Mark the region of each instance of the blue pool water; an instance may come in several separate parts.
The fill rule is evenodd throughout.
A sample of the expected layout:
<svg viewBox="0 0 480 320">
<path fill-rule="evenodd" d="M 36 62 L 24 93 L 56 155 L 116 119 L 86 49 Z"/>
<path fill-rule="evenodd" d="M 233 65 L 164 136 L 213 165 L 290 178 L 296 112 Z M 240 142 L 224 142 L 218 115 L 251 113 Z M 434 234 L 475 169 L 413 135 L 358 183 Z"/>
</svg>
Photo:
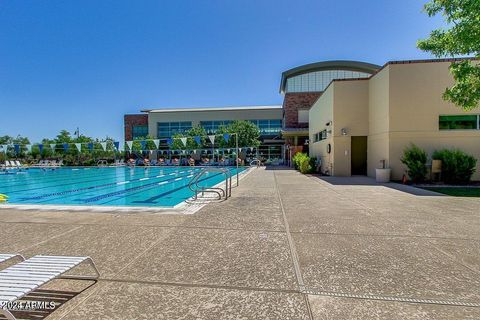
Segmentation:
<svg viewBox="0 0 480 320">
<path fill-rule="evenodd" d="M 139 167 L 135 168 L 117 167 L 105 167 L 101 168 L 93 167 L 91 168 L 65 168 L 42 170 L 44 169 L 32 168 L 16 174 L 0 174 L 0 193 L 9 196 L 9 203 L 16 204 L 80 205 L 125 206 L 173 207 L 191 197 L 193 193 L 188 187 L 188 181 L 202 168 L 182 167 Z M 203 175 L 199 184 L 203 186 L 213 186 L 224 180 L 224 175 L 216 172 Z M 236 173 L 237 168 L 230 168 L 232 175 Z"/>
</svg>

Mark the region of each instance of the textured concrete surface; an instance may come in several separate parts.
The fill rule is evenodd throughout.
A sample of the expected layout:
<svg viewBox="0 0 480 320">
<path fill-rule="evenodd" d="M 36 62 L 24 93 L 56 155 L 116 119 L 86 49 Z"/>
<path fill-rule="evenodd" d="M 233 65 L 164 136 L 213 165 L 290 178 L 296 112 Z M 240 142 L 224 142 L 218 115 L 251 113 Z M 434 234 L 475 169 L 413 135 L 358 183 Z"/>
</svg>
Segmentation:
<svg viewBox="0 0 480 320">
<path fill-rule="evenodd" d="M 102 276 L 99 282 L 62 280 L 52 281 L 41 289 L 77 292 L 75 296 L 49 315 L 46 319 L 480 319 L 480 274 L 480 200 L 473 198 L 455 198 L 422 192 L 413 188 L 392 184 L 378 185 L 368 178 L 325 178 L 303 175 L 291 170 L 273 170 L 261 168 L 250 173 L 233 192 L 233 197 L 226 202 L 209 204 L 193 215 L 138 213 L 107 213 L 0 209 L 0 252 L 19 252 L 28 257 L 37 254 L 66 255 L 89 255 L 95 260 Z M 83 274 L 89 271 L 84 265 L 75 272 Z"/>
</svg>

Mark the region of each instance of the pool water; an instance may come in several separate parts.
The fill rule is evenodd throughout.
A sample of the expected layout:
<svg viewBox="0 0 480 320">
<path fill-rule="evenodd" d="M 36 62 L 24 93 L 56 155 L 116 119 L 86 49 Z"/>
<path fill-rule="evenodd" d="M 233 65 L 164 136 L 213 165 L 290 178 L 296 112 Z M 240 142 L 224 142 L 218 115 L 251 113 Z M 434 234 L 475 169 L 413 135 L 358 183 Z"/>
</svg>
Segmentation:
<svg viewBox="0 0 480 320">
<path fill-rule="evenodd" d="M 175 207 L 195 194 L 187 187 L 190 180 L 202 168 L 194 167 L 138 167 L 134 168 L 122 167 L 106 167 L 76 168 L 69 168 L 47 169 L 31 168 L 22 172 L 0 173 L 0 193 L 9 196 L 8 203 L 15 204 L 79 205 L 84 206 L 137 206 L 160 207 Z M 200 180 L 199 185 L 204 186 L 212 186 L 224 181 L 224 175 L 217 172 L 205 174 Z M 230 170 L 233 176 L 238 170 L 232 166 Z M 239 172 L 245 169 L 238 168 Z"/>
</svg>

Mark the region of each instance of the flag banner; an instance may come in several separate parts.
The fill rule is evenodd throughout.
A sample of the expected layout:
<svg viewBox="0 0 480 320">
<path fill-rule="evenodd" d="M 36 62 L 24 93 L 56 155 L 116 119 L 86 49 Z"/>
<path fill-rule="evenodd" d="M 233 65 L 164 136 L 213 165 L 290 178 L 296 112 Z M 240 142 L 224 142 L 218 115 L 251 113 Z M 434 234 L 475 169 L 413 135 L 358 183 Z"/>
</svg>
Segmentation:
<svg viewBox="0 0 480 320">
<path fill-rule="evenodd" d="M 230 153 L 231 149 L 229 147 L 227 150 L 227 153 Z"/>
<path fill-rule="evenodd" d="M 194 136 L 194 139 L 198 146 L 199 145 L 201 144 L 201 137 L 199 136 Z"/>
<path fill-rule="evenodd" d="M 249 148 L 251 153 L 252 151 L 253 153 L 253 149 L 255 148 L 251 147 Z"/>
<path fill-rule="evenodd" d="M 69 148 L 69 144 L 68 143 L 64 143 L 63 146 L 64 151 L 67 152 L 68 148 Z"/>
<path fill-rule="evenodd" d="M 56 148 L 56 144 L 50 144 L 50 147 L 54 152 Z"/>
<path fill-rule="evenodd" d="M 91 153 L 93 150 L 94 144 L 92 143 L 88 143 L 87 146 Z"/>
<path fill-rule="evenodd" d="M 226 133 L 222 135 L 224 136 L 223 137 L 226 143 L 227 142 L 228 142 L 230 138 L 230 134 Z"/>
<path fill-rule="evenodd" d="M 196 154 L 197 152 L 196 148 L 195 150 L 194 148 L 193 153 Z"/>
<path fill-rule="evenodd" d="M 141 142 L 140 140 L 141 147 L 142 152 L 144 150 L 146 150 L 146 142 L 147 141 L 143 140 Z"/>
<path fill-rule="evenodd" d="M 43 144 L 38 144 L 38 147 L 41 154 L 43 150 Z"/>
<path fill-rule="evenodd" d="M 114 144 L 114 146 L 117 151 L 119 150 L 119 143 L 120 142 L 116 141 L 112 143 Z"/>
<path fill-rule="evenodd" d="M 16 154 L 20 153 L 20 145 L 18 144 L 14 144 L 15 153 L 18 153 Z"/>
<path fill-rule="evenodd" d="M 31 144 L 27 144 L 26 147 L 28 152 L 31 153 L 32 149 L 32 145 Z"/>
<path fill-rule="evenodd" d="M 242 152 L 242 148 L 238 148 L 239 152 Z"/>
<path fill-rule="evenodd" d="M 103 150 L 104 151 L 106 151 L 107 147 L 107 142 L 102 142 L 100 143 Z"/>
<path fill-rule="evenodd" d="M 173 139 L 171 138 L 167 138 L 166 141 L 169 146 L 173 144 Z"/>
<path fill-rule="evenodd" d="M 150 155 L 153 154 L 153 150 L 149 150 Z"/>
<path fill-rule="evenodd" d="M 153 141 L 156 147 L 157 150 L 159 147 L 160 140 L 158 139 L 154 139 Z"/>
<path fill-rule="evenodd" d="M 208 135 L 208 137 L 210 141 L 212 144 L 212 146 L 215 142 L 215 135 Z"/>
<path fill-rule="evenodd" d="M 75 143 L 75 145 L 78 151 L 81 152 L 81 143 Z"/>
<path fill-rule="evenodd" d="M 185 147 L 187 144 L 187 138 L 185 137 L 184 137 L 180 138 L 180 139 Z"/>
<path fill-rule="evenodd" d="M 128 147 L 130 151 L 132 151 L 133 143 L 133 141 L 126 141 Z"/>
</svg>

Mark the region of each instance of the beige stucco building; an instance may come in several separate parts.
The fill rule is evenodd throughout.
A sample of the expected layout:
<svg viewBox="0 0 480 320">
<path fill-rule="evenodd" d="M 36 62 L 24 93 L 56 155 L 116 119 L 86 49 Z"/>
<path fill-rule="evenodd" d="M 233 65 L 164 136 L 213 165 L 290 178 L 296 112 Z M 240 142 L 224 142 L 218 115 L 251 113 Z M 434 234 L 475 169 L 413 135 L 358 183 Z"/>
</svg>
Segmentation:
<svg viewBox="0 0 480 320">
<path fill-rule="evenodd" d="M 392 170 L 392 179 L 400 180 L 407 170 L 400 160 L 404 150 L 411 142 L 426 150 L 430 156 L 434 150 L 445 148 L 460 149 L 480 159 L 480 113 L 479 109 L 467 112 L 452 104 L 443 100 L 442 95 L 445 89 L 454 83 L 449 68 L 452 60 L 423 60 L 421 61 L 397 61 L 387 63 L 377 72 L 369 78 L 333 80 L 309 111 L 309 154 L 320 159 L 322 172 L 337 176 L 348 176 L 356 174 L 364 174 L 375 177 L 375 168 L 381 168 L 383 160 Z M 480 160 L 473 178 L 480 181 Z"/>
</svg>

